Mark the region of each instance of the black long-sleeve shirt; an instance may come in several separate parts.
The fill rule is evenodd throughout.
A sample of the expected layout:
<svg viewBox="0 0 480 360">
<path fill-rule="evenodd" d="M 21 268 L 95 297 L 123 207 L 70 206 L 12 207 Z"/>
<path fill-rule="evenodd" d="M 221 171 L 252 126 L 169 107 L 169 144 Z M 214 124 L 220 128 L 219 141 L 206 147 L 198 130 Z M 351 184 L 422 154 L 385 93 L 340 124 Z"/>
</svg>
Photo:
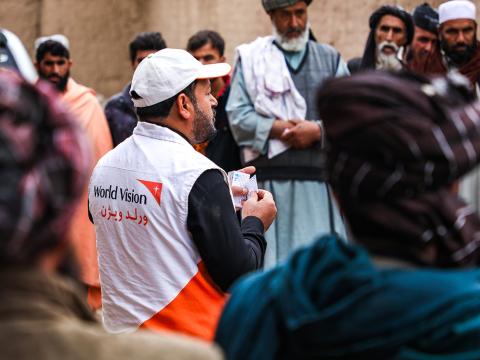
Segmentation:
<svg viewBox="0 0 480 360">
<path fill-rule="evenodd" d="M 211 278 L 223 291 L 227 291 L 234 281 L 244 274 L 262 267 L 266 246 L 263 224 L 260 219 L 252 216 L 245 218 L 240 225 L 233 207 L 228 186 L 224 180 L 222 174 L 217 170 L 208 170 L 197 179 L 189 195 L 187 225 L 189 231 Z"/>
</svg>

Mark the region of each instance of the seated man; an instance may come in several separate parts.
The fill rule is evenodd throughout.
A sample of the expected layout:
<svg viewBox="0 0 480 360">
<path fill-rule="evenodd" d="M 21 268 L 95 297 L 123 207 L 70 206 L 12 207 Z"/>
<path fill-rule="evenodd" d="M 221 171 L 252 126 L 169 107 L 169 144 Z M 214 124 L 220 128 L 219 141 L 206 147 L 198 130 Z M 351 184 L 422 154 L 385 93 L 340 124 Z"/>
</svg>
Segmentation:
<svg viewBox="0 0 480 360">
<path fill-rule="evenodd" d="M 0 341 L 2 359 L 36 359 L 40 360 L 89 359 L 105 360 L 110 359 L 221 359 L 219 351 L 208 345 L 194 340 L 172 336 L 162 336 L 145 332 L 123 336 L 107 334 L 88 307 L 85 296 L 75 272 L 72 244 L 68 241 L 67 232 L 87 179 L 91 161 L 88 140 L 75 120 L 66 113 L 52 88 L 41 81 L 36 87 L 15 76 L 0 70 L 0 166 L 2 173 L 0 184 Z"/>
<path fill-rule="evenodd" d="M 247 277 L 236 285 L 222 315 L 217 332 L 217 341 L 225 350 L 228 359 L 435 359 L 480 359 L 480 270 L 463 270 L 454 268 L 479 266 L 480 260 L 480 221 L 464 202 L 449 190 L 450 184 L 480 161 L 480 134 L 477 129 L 480 112 L 480 103 L 465 103 L 462 91 L 452 80 L 438 79 L 431 82 L 408 75 L 377 72 L 360 74 L 330 81 L 318 95 L 319 110 L 326 128 L 330 145 L 328 151 L 331 182 L 351 228 L 354 240 L 367 248 L 370 254 L 360 247 L 344 244 L 331 234 L 296 253 L 282 266 L 265 273 Z"/>
</svg>

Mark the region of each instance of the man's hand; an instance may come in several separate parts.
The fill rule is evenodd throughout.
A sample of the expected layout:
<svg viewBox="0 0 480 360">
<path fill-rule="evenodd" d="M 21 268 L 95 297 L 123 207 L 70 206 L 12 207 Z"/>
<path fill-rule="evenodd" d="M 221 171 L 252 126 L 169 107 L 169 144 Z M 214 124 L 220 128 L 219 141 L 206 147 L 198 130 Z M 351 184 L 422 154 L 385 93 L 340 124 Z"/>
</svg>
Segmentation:
<svg viewBox="0 0 480 360">
<path fill-rule="evenodd" d="M 254 216 L 260 219 L 264 226 L 264 230 L 267 231 L 270 226 L 275 218 L 277 211 L 276 206 L 271 193 L 267 191 L 263 190 L 258 190 L 258 192 L 252 192 L 250 195 L 248 200 L 243 203 L 242 215 L 242 219 L 243 219 L 249 216 Z"/>
<path fill-rule="evenodd" d="M 290 129 L 294 127 L 296 125 L 295 124 L 289 121 L 279 120 L 278 119 L 274 121 L 272 128 L 271 128 L 269 137 L 272 139 L 281 139 L 282 136 L 286 129 Z"/>
<path fill-rule="evenodd" d="M 322 136 L 320 127 L 314 122 L 303 120 L 291 120 L 287 121 L 294 126 L 293 127 L 285 131 L 281 137 L 281 139 L 291 145 L 295 149 L 305 149 L 311 147 L 315 142 L 320 141 Z"/>
</svg>

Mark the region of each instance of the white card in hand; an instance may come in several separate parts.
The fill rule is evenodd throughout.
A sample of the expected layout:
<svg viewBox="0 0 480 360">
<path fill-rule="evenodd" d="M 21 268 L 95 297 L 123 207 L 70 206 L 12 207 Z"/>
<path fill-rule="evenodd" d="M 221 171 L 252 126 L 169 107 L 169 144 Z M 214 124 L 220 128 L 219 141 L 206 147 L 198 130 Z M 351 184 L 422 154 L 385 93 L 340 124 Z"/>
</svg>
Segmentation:
<svg viewBox="0 0 480 360">
<path fill-rule="evenodd" d="M 258 188 L 256 179 L 256 175 L 251 178 L 250 179 L 250 175 L 242 172 L 236 171 L 232 171 L 228 173 L 229 182 L 231 186 L 236 186 L 248 189 L 247 195 L 233 196 L 234 205 L 236 209 L 242 209 L 242 201 L 246 201 L 248 198 L 248 194 L 252 191 L 258 192 Z"/>
</svg>

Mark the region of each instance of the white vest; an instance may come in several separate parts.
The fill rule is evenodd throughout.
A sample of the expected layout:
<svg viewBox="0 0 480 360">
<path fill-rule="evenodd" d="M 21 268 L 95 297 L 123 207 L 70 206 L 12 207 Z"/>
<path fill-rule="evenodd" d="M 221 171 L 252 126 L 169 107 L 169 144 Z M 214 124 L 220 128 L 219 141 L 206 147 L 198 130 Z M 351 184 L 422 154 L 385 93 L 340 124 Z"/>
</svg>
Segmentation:
<svg viewBox="0 0 480 360">
<path fill-rule="evenodd" d="M 112 332 L 127 332 L 135 330 L 157 315 L 157 324 L 149 326 L 155 328 L 169 328 L 206 338 L 213 336 L 213 332 L 205 335 L 184 322 L 208 323 L 209 319 L 195 319 L 191 316 L 213 316 L 203 307 L 222 306 L 225 297 L 199 271 L 200 255 L 187 229 L 188 200 L 191 189 L 201 174 L 209 169 L 218 169 L 226 177 L 226 173 L 204 156 L 196 151 L 183 137 L 168 128 L 140 121 L 131 136 L 100 160 L 94 170 L 89 189 L 89 207 L 95 223 L 102 295 L 103 314 L 105 327 Z M 184 309 L 193 297 L 198 302 L 201 298 L 195 309 Z M 205 280 L 211 288 L 205 290 Z M 159 316 L 168 306 L 173 307 Z"/>
</svg>

